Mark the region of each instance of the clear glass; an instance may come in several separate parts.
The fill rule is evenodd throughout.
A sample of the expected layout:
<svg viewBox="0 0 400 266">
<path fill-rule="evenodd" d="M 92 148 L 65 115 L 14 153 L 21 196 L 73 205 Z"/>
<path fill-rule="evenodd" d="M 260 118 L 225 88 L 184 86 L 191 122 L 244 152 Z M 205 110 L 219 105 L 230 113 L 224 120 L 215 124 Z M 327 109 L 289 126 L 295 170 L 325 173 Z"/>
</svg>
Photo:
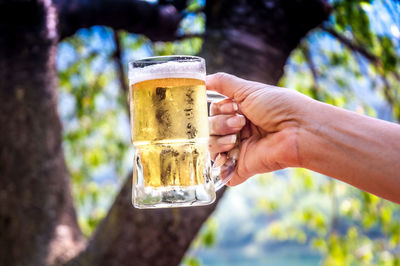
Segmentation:
<svg viewBox="0 0 400 266">
<path fill-rule="evenodd" d="M 134 206 L 138 208 L 155 208 L 197 206 L 211 204 L 215 199 L 215 193 L 216 187 L 221 187 L 229 180 L 229 176 L 220 177 L 221 167 L 212 167 L 208 147 L 209 133 L 208 124 L 207 99 L 205 83 L 205 62 L 203 58 L 191 56 L 168 56 L 166 57 L 153 57 L 135 61 L 129 62 L 130 100 L 131 134 L 135 153 L 134 157 L 132 198 Z"/>
</svg>

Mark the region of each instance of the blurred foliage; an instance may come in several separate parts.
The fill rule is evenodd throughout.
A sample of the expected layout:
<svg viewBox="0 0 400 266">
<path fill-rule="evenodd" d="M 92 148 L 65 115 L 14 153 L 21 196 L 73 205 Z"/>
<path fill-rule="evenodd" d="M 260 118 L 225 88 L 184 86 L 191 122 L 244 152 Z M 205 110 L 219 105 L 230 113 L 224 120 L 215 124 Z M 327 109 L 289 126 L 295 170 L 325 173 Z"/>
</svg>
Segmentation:
<svg viewBox="0 0 400 266">
<path fill-rule="evenodd" d="M 60 100 L 61 114 L 64 126 L 63 134 L 65 154 L 72 180 L 72 191 L 78 210 L 78 220 L 83 231 L 87 236 L 91 233 L 100 219 L 104 217 L 113 195 L 121 182 L 121 177 L 126 176 L 128 168 L 124 165 L 129 147 L 129 127 L 125 126 L 128 132 L 124 133 L 120 124 L 129 122 L 124 107 L 125 102 L 115 81 L 116 73 L 112 58 L 113 52 L 111 32 L 106 29 L 97 27 L 90 30 L 82 30 L 76 35 L 70 38 L 59 46 L 63 56 L 58 58 L 59 80 L 61 91 Z M 110 43 L 109 47 L 93 46 L 98 40 L 102 42 L 106 40 Z"/>
<path fill-rule="evenodd" d="M 66 159 L 72 179 L 72 189 L 78 212 L 79 223 L 85 234 L 89 235 L 104 216 L 123 180 L 131 169 L 132 151 L 129 138 L 129 123 L 126 111 L 126 96 L 121 90 L 116 71 L 115 45 L 111 30 L 102 26 L 80 31 L 74 36 L 60 44 L 57 64 L 60 78 L 60 111 L 64 126 L 64 146 Z M 279 85 L 290 87 L 321 101 L 369 115 L 389 119 L 400 119 L 400 75 L 399 70 L 400 10 L 398 2 L 388 0 L 360 1 L 332 0 L 333 12 L 325 26 L 344 38 L 339 39 L 322 28 L 318 28 L 311 32 L 291 55 Z M 309 245 L 322 254 L 324 265 L 400 265 L 400 207 L 342 183 L 303 169 L 291 169 L 287 178 L 264 175 L 258 178 L 261 190 L 279 186 L 281 194 L 277 196 L 271 193 L 259 198 L 253 209 L 274 218 L 257 235 L 256 241 L 295 241 Z M 179 31 L 181 39 L 174 42 L 161 42 L 153 43 L 145 37 L 120 31 L 122 58 L 125 67 L 128 60 L 153 55 L 182 54 L 196 54 L 201 50 L 205 18 L 203 13 L 197 12 L 204 5 L 204 1 L 191 0 L 187 9 Z M 203 247 L 213 247 L 218 241 L 218 223 L 211 218 L 204 226 L 192 245 L 192 249 Z M 183 265 L 202 265 L 201 261 L 189 253 L 183 261 Z M 389 113 L 375 103 L 378 98 L 389 103 Z"/>
<path fill-rule="evenodd" d="M 217 221 L 212 217 L 210 217 L 203 225 L 198 235 L 194 240 L 191 245 L 191 248 L 195 250 L 201 248 L 210 248 L 214 247 L 217 241 L 217 237 L 218 225 Z M 202 261 L 198 258 L 192 254 L 188 253 L 190 254 L 186 254 L 182 261 L 182 265 L 187 266 L 198 266 L 203 265 Z"/>
<path fill-rule="evenodd" d="M 185 255 L 184 259 L 183 257 L 182 265 L 189 266 L 199 266 L 203 265 L 200 259 L 197 258 L 193 256 L 189 255 Z"/>
<path fill-rule="evenodd" d="M 193 243 L 193 245 L 195 248 L 200 246 L 205 247 L 213 247 L 216 243 L 216 236 L 218 229 L 218 225 L 217 221 L 213 218 L 209 218 L 205 223 L 202 228 L 200 232 L 199 237 L 197 237 Z"/>
<path fill-rule="evenodd" d="M 259 184 L 265 190 L 284 186 L 287 190 L 277 199 L 276 195 L 266 196 L 259 199 L 257 207 L 259 212 L 262 212 L 273 218 L 257 235 L 255 241 L 262 243 L 269 241 L 296 241 L 301 244 L 306 244 L 323 254 L 323 265 L 395 265 L 399 264 L 400 209 L 398 205 L 379 198 L 373 195 L 358 190 L 346 184 L 303 169 L 291 169 L 288 178 L 269 176 L 261 176 Z"/>
<path fill-rule="evenodd" d="M 89 29 L 83 29 L 73 36 L 63 41 L 59 46 L 59 52 L 57 62 L 60 90 L 60 112 L 64 126 L 63 139 L 66 160 L 72 180 L 72 191 L 78 211 L 78 221 L 85 235 L 89 236 L 106 213 L 123 180 L 127 175 L 132 166 L 132 148 L 130 144 L 129 119 L 126 109 L 126 102 L 127 96 L 122 90 L 118 78 L 115 52 L 116 48 L 112 30 L 104 27 L 97 26 Z M 133 34 L 123 31 L 119 32 L 122 54 L 123 65 L 127 66 L 128 60 L 146 56 L 176 54 L 196 54 L 200 51 L 203 39 L 199 37 L 204 31 L 204 14 L 196 12 L 204 5 L 204 1 L 189 1 L 189 6 L 184 12 L 185 16 L 181 23 L 179 31 L 182 39 L 174 42 L 163 42 L 153 43 L 143 36 Z M 204 244 L 208 246 L 213 242 L 213 234 L 209 233 L 204 239 Z M 128 70 L 124 69 L 125 77 Z"/>
<path fill-rule="evenodd" d="M 400 82 L 399 73 L 400 59 L 399 35 L 400 3 L 393 1 L 351 1 L 340 0 L 332 1 L 333 12 L 329 20 L 322 28 L 318 28 L 308 35 L 293 53 L 286 67 L 285 75 L 279 85 L 293 88 L 316 99 L 372 116 L 377 116 L 390 120 L 400 120 Z M 266 213 L 271 212 L 271 206 L 278 212 L 293 204 L 298 205 L 289 212 L 282 213 L 274 222 L 270 223 L 262 234 L 265 239 L 295 240 L 301 243 L 305 242 L 323 254 L 323 265 L 400 265 L 400 206 L 356 189 L 338 181 L 312 173 L 303 169 L 295 169 L 289 176 L 289 180 L 280 180 L 275 182 L 285 182 L 292 198 L 277 208 L 273 200 L 262 199 L 260 205 Z M 385 101 L 389 111 L 384 112 L 376 101 L 377 97 Z M 310 193 L 318 196 L 318 202 L 309 202 L 306 196 Z M 324 29 L 332 29 L 343 38 L 338 38 Z"/>
</svg>

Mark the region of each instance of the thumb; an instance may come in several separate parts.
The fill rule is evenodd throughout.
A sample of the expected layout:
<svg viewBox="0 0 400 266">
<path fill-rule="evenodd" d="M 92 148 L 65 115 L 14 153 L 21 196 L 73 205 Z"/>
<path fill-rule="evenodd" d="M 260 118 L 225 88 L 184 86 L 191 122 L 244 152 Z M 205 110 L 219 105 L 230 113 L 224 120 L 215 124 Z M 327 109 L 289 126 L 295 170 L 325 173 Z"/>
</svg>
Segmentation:
<svg viewBox="0 0 400 266">
<path fill-rule="evenodd" d="M 236 77 L 236 76 L 221 72 L 218 73 L 209 75 L 206 78 L 206 84 L 207 90 L 212 90 L 224 95 L 230 98 L 234 98 L 235 94 L 240 91 L 244 89 L 245 89 L 247 81 L 243 79 Z"/>
</svg>

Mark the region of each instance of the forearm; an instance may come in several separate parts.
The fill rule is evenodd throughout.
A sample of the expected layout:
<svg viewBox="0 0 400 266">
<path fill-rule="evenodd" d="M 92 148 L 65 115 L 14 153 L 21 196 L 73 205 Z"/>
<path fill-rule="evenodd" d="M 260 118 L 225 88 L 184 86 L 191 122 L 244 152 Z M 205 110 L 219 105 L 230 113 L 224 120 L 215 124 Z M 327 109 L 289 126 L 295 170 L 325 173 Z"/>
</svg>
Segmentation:
<svg viewBox="0 0 400 266">
<path fill-rule="evenodd" d="M 395 202 L 400 203 L 400 125 L 387 122 L 361 115 L 318 102 L 314 102 L 309 108 L 309 116 L 303 118 L 299 132 L 299 154 L 301 166 L 320 173 L 336 178 L 361 189 Z"/>
</svg>

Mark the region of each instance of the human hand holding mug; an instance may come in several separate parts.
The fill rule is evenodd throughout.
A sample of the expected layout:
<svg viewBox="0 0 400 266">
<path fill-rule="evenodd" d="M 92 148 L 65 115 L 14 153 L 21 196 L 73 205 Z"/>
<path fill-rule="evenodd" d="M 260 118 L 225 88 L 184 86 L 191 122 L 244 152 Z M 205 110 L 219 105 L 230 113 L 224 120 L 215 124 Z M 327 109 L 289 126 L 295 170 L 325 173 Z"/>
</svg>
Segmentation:
<svg viewBox="0 0 400 266">
<path fill-rule="evenodd" d="M 310 103 L 311 99 L 297 92 L 287 89 L 245 80 L 225 73 L 219 73 L 207 76 L 206 81 L 207 89 L 215 91 L 224 95 L 229 98 L 212 104 L 211 109 L 211 115 L 209 119 L 211 136 L 210 141 L 210 150 L 212 157 L 232 150 L 233 145 L 226 142 L 230 138 L 234 138 L 240 132 L 238 161 L 235 172 L 228 185 L 238 185 L 255 174 L 269 172 L 289 167 L 300 166 L 298 152 L 297 135 L 305 107 Z M 217 161 L 221 159 L 217 157 Z"/>
<path fill-rule="evenodd" d="M 359 114 L 321 102 L 315 100 L 293 90 L 245 80 L 225 73 L 220 73 L 213 75 L 208 75 L 206 81 L 207 89 L 216 91 L 233 100 L 224 100 L 211 106 L 210 128 L 214 136 L 210 138 L 211 154 L 230 152 L 230 146 L 224 144 L 226 138 L 230 138 L 234 134 L 240 133 L 239 155 L 235 171 L 229 185 L 238 185 L 255 174 L 268 172 L 289 167 L 302 167 L 340 180 L 363 190 L 392 201 L 400 203 L 400 140 L 400 125 Z M 237 109 L 246 119 L 246 124 L 242 130 L 230 121 L 234 116 L 233 109 Z"/>
</svg>

